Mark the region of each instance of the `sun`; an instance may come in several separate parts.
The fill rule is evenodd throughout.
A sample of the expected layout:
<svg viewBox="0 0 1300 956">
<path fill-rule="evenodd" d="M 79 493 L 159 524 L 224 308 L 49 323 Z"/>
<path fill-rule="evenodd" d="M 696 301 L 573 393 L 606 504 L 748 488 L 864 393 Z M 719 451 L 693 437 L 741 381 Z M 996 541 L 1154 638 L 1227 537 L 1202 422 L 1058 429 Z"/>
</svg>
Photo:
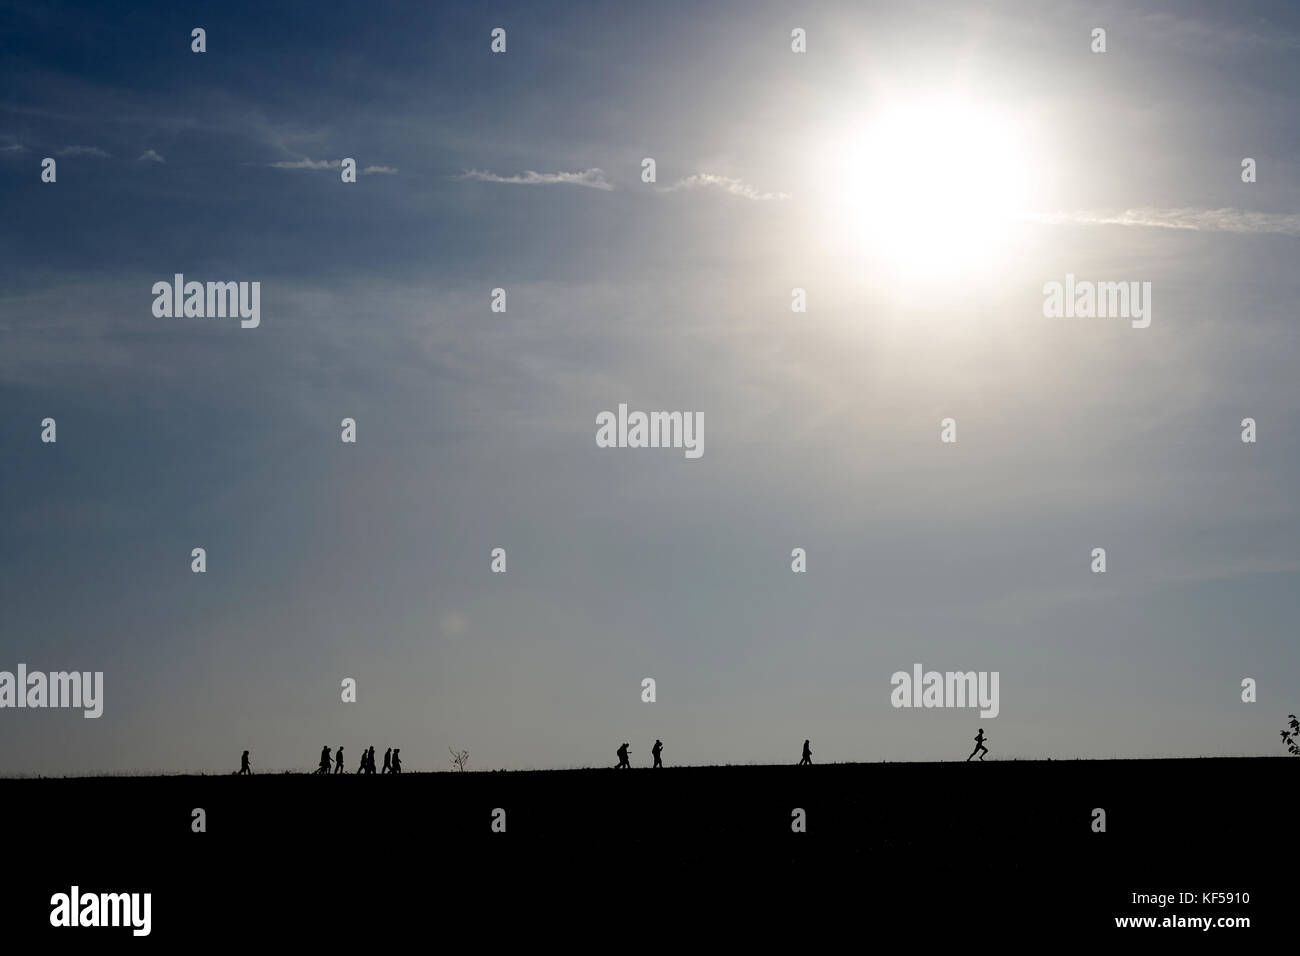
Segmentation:
<svg viewBox="0 0 1300 956">
<path fill-rule="evenodd" d="M 995 269 L 1005 255 L 1016 226 L 1036 203 L 1039 166 L 1023 123 L 997 107 L 956 95 L 895 99 L 851 121 L 851 131 L 841 134 L 833 148 L 826 215 L 827 241 L 845 255 L 866 255 L 901 275 L 949 275 L 977 269 Z"/>
</svg>

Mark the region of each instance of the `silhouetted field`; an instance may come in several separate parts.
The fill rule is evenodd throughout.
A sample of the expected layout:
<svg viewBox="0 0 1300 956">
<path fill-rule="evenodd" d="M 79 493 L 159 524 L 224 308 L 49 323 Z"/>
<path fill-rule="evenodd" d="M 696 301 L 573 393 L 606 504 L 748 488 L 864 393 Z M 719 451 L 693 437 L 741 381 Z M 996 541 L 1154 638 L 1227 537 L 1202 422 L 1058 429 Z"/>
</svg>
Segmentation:
<svg viewBox="0 0 1300 956">
<path fill-rule="evenodd" d="M 1029 929 L 1066 933 L 1115 930 L 1113 917 L 1123 915 L 1249 915 L 1255 932 L 1271 923 L 1294 881 L 1278 872 L 1293 861 L 1294 833 L 1285 821 L 1293 811 L 1300 760 L 1223 759 L 702 767 L 648 769 L 446 773 L 364 777 L 295 775 L 136 777 L 0 781 L 11 861 L 22 858 L 22 879 L 10 878 L 7 926 L 38 931 L 48 920 L 50 895 L 73 884 L 99 891 L 152 891 L 155 936 L 188 938 L 201 926 L 221 937 L 238 923 L 296 933 L 296 921 L 327 922 L 347 935 L 391 918 L 419 933 L 421 921 L 460 914 L 488 932 L 509 932 L 509 917 L 565 921 L 606 926 L 621 913 L 634 925 L 658 908 L 664 933 L 678 920 L 708 918 L 720 933 L 757 927 L 756 919 L 817 925 L 859 923 L 867 934 L 898 924 L 935 931 L 974 921 L 989 938 L 1019 938 Z M 1132 904 L 1132 893 L 1250 892 L 1249 905 L 1156 907 Z M 191 832 L 193 808 L 206 810 L 207 833 Z M 806 811 L 807 833 L 791 832 L 793 809 Z M 1093 808 L 1106 810 L 1106 833 L 1092 832 Z M 505 809 L 506 833 L 491 832 L 495 808 Z"/>
</svg>

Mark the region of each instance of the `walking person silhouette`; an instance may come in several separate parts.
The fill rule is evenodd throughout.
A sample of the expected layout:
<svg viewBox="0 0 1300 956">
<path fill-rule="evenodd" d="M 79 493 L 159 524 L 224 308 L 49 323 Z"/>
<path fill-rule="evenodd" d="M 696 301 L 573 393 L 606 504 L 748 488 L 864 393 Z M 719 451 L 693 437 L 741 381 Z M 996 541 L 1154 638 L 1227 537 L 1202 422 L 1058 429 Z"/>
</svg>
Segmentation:
<svg viewBox="0 0 1300 956">
<path fill-rule="evenodd" d="M 366 773 L 367 769 L 368 749 L 363 748 L 362 754 L 356 774 L 359 775 Z"/>
<path fill-rule="evenodd" d="M 396 774 L 402 773 L 400 757 L 400 748 L 394 748 L 392 755 L 391 773 Z"/>
<path fill-rule="evenodd" d="M 366 775 L 372 775 L 376 773 L 375 760 L 375 749 L 372 744 L 369 748 L 366 754 Z"/>
<path fill-rule="evenodd" d="M 810 741 L 806 739 L 803 745 L 803 750 L 802 757 L 799 763 L 800 766 L 812 764 L 811 758 Z"/>
<path fill-rule="evenodd" d="M 249 751 L 245 750 L 242 755 L 241 760 L 241 767 L 238 773 L 240 775 L 251 775 L 251 770 L 249 760 Z"/>
<path fill-rule="evenodd" d="M 331 762 L 330 749 L 327 745 L 322 750 L 319 765 L 316 774 L 329 774 Z"/>
<path fill-rule="evenodd" d="M 662 768 L 661 752 L 663 748 L 662 741 L 657 738 L 653 747 L 652 746 L 653 764 L 653 768 Z"/>
<path fill-rule="evenodd" d="M 975 738 L 976 747 L 968 757 L 967 762 L 974 757 L 976 753 L 982 752 L 979 759 L 983 761 L 984 757 L 989 751 L 984 745 L 985 737 L 982 728 L 979 728 L 978 732 Z"/>
<path fill-rule="evenodd" d="M 615 769 L 626 768 L 630 769 L 630 764 L 628 758 L 628 750 L 629 744 L 625 742 L 618 748 L 617 753 L 619 762 Z"/>
<path fill-rule="evenodd" d="M 343 748 L 341 745 L 337 750 L 334 772 L 336 774 L 345 772 L 343 764 Z"/>
<path fill-rule="evenodd" d="M 385 755 L 384 762 L 381 774 L 386 773 L 391 773 L 391 762 L 392 748 L 387 748 Z"/>
</svg>

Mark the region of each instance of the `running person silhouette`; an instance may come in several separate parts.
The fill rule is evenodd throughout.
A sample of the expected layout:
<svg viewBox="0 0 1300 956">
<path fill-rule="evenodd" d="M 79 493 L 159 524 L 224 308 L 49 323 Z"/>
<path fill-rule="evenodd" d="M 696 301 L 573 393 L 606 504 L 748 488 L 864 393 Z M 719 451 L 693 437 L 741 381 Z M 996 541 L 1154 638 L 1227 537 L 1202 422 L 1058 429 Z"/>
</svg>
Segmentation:
<svg viewBox="0 0 1300 956">
<path fill-rule="evenodd" d="M 974 739 L 976 744 L 975 748 L 967 759 L 967 763 L 974 757 L 976 753 L 980 753 L 980 760 L 983 761 L 984 757 L 989 751 L 984 745 L 985 737 L 982 728 L 979 728 L 977 735 Z"/>
<path fill-rule="evenodd" d="M 242 755 L 241 760 L 241 768 L 238 775 L 251 775 L 251 770 L 249 760 L 249 751 L 245 750 Z"/>
<path fill-rule="evenodd" d="M 806 739 L 803 745 L 803 750 L 802 757 L 799 763 L 800 766 L 812 764 L 811 758 L 810 741 Z"/>
</svg>

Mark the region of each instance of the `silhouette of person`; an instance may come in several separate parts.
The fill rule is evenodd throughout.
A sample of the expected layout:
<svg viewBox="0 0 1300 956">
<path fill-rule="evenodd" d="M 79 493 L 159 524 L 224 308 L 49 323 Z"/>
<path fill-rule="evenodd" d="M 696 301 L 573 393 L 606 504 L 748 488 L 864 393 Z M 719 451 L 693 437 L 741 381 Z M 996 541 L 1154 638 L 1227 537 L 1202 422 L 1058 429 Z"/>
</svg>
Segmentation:
<svg viewBox="0 0 1300 956">
<path fill-rule="evenodd" d="M 330 748 L 326 745 L 322 750 L 317 774 L 329 774 L 331 762 Z"/>
<path fill-rule="evenodd" d="M 343 748 L 341 745 L 337 750 L 334 772 L 336 774 L 344 772 L 343 763 Z"/>
<path fill-rule="evenodd" d="M 366 771 L 367 775 L 371 775 L 376 772 L 375 761 L 375 749 L 372 744 L 369 748 L 366 754 Z"/>
<path fill-rule="evenodd" d="M 392 749 L 389 747 L 386 751 L 383 767 L 381 773 L 391 773 L 391 761 Z"/>
<path fill-rule="evenodd" d="M 394 748 L 392 755 L 391 773 L 396 774 L 402 773 L 400 757 L 400 748 Z"/>
<path fill-rule="evenodd" d="M 983 761 L 984 757 L 989 751 L 984 745 L 985 737 L 982 728 L 979 728 L 978 732 L 975 738 L 976 747 L 968 757 L 967 762 L 974 757 L 976 753 L 980 753 L 980 760 Z"/>
<path fill-rule="evenodd" d="M 653 763 L 653 768 L 662 768 L 661 754 L 663 747 L 661 740 L 656 739 L 654 746 L 652 747 Z"/>
<path fill-rule="evenodd" d="M 626 768 L 630 769 L 630 765 L 628 757 L 628 750 L 629 744 L 625 742 L 618 748 L 617 753 L 619 761 L 615 769 Z"/>
<path fill-rule="evenodd" d="M 367 768 L 368 749 L 363 748 L 362 753 L 356 774 L 361 775 L 365 773 Z"/>
<path fill-rule="evenodd" d="M 810 742 L 807 738 L 803 745 L 802 757 L 799 763 L 800 766 L 812 764 L 811 757 Z"/>
</svg>

